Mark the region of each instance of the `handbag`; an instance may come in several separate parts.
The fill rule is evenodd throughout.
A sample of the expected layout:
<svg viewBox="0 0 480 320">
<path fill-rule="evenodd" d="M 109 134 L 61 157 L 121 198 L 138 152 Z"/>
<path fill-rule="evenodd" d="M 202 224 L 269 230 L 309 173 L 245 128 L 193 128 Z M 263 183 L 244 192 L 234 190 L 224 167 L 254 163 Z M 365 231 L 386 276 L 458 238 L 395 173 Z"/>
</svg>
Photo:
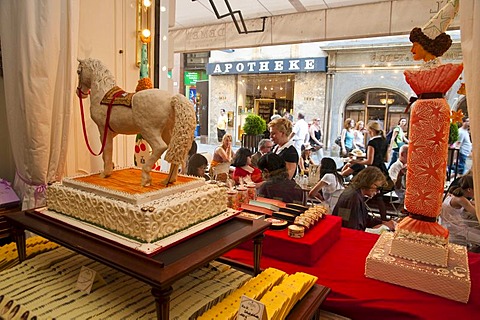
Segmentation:
<svg viewBox="0 0 480 320">
<path fill-rule="evenodd" d="M 339 135 L 335 140 L 335 144 L 336 144 L 341 147 L 341 135 Z"/>
</svg>

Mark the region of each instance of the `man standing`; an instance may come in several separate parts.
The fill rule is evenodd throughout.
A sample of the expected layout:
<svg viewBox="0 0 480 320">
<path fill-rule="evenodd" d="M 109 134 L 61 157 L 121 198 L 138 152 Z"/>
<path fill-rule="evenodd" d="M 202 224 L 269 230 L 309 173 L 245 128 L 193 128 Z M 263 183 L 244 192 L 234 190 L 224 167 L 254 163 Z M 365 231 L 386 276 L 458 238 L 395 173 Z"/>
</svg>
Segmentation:
<svg viewBox="0 0 480 320">
<path fill-rule="evenodd" d="M 297 121 L 293 127 L 290 137 L 291 140 L 293 137 L 293 142 L 296 149 L 299 155 L 301 155 L 301 147 L 303 144 L 308 142 L 309 138 L 309 129 L 308 124 L 304 119 L 304 115 L 302 111 L 299 111 L 297 117 Z"/>
<path fill-rule="evenodd" d="M 458 129 L 459 136 L 455 146 L 459 149 L 458 160 L 458 173 L 462 176 L 467 170 L 466 166 L 465 168 L 467 158 L 470 154 L 472 150 L 472 144 L 470 138 L 469 131 L 469 118 L 465 116 L 462 120 L 462 126 Z"/>
<path fill-rule="evenodd" d="M 226 131 L 228 120 L 225 109 L 220 109 L 220 115 L 217 122 L 217 134 L 218 142 L 222 142 L 222 139 L 223 137 L 226 133 Z"/>
<path fill-rule="evenodd" d="M 259 167 L 257 165 L 258 160 L 264 155 L 272 151 L 273 146 L 273 142 L 269 139 L 263 139 L 259 141 L 258 147 L 258 151 L 252 156 L 251 161 L 251 165 L 255 167 Z"/>
</svg>

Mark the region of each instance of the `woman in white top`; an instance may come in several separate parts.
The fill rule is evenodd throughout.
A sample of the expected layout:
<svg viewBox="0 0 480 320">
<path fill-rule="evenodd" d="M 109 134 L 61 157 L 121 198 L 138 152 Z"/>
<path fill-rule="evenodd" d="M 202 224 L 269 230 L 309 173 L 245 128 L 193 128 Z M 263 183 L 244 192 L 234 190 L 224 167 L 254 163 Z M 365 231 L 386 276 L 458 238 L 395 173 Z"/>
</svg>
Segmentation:
<svg viewBox="0 0 480 320">
<path fill-rule="evenodd" d="M 356 124 L 354 131 L 354 142 L 357 148 L 361 150 L 363 152 L 365 152 L 365 135 L 367 132 L 363 121 L 358 121 Z"/>
<path fill-rule="evenodd" d="M 442 205 L 441 220 L 441 224 L 449 230 L 451 242 L 463 245 L 471 245 L 480 246 L 480 226 L 476 216 L 475 206 L 472 200 L 468 200 L 474 196 L 473 181 L 473 176 L 467 175 L 461 178 L 459 182 L 459 186 L 447 194 Z"/>
<path fill-rule="evenodd" d="M 320 179 L 316 185 L 311 189 L 309 193 L 309 197 L 319 199 L 329 205 L 332 211 L 336 203 L 339 195 L 344 188 L 343 181 L 344 183 L 343 177 L 338 173 L 336 164 L 333 159 L 328 157 L 323 157 L 320 163 Z"/>
</svg>

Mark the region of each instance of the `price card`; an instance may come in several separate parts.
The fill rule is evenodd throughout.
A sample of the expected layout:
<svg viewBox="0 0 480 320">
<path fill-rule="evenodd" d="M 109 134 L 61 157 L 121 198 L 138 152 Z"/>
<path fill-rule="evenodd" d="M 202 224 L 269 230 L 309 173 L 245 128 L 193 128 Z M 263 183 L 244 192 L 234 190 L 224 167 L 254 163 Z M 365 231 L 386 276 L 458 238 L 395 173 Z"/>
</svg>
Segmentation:
<svg viewBox="0 0 480 320">
<path fill-rule="evenodd" d="M 250 298 L 244 295 L 241 298 L 239 310 L 237 314 L 237 320 L 267 320 L 267 314 L 266 309 L 264 304 L 256 300 Z"/>
<path fill-rule="evenodd" d="M 106 284 L 105 280 L 99 275 L 97 275 L 96 271 L 84 266 L 82 266 L 77 281 L 77 289 L 78 289 L 87 293 L 88 295 L 91 291 L 94 283 L 97 278 L 101 283 Z"/>
</svg>

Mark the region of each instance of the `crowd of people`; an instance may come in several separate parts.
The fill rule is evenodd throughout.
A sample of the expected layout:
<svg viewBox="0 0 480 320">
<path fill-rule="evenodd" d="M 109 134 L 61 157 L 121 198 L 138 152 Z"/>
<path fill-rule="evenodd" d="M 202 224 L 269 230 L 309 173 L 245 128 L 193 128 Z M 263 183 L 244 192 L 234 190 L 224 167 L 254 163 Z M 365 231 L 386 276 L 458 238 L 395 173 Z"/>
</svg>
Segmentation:
<svg viewBox="0 0 480 320">
<path fill-rule="evenodd" d="M 340 152 L 344 164 L 339 166 L 333 158 L 324 156 L 324 137 L 320 118 L 314 118 L 309 124 L 305 119 L 305 115 L 300 111 L 295 122 L 289 113 L 283 116 L 275 115 L 267 125 L 269 136 L 259 141 L 257 152 L 253 153 L 250 149 L 241 147 L 235 153 L 232 149 L 232 136 L 227 133 L 222 136 L 221 143 L 215 150 L 210 164 L 201 154 L 193 154 L 188 161 L 187 174 L 226 182 L 230 181 L 231 185 L 248 184 L 255 184 L 259 196 L 277 199 L 287 202 L 303 202 L 306 190 L 310 201 L 323 204 L 329 207 L 332 214 L 342 217 L 344 227 L 362 230 L 384 226 L 393 230 L 395 225 L 387 213 L 385 194 L 391 193 L 397 197 L 398 203 L 402 205 L 405 195 L 409 148 L 407 134 L 407 119 L 402 117 L 388 135 L 381 122 L 373 121 L 366 124 L 362 121 L 357 122 L 353 119 L 346 119 L 341 133 Z M 480 227 L 476 218 L 473 198 L 473 181 L 468 173 L 451 185 L 455 187 L 446 194 L 442 214 L 443 224 L 449 228 L 453 234 L 460 234 L 451 238 L 459 243 L 467 242 L 473 247 L 480 247 Z M 469 119 L 465 117 L 457 146 L 467 156 L 471 151 L 471 144 L 468 133 Z M 316 182 L 307 189 L 296 182 L 299 176 L 308 175 L 316 171 Z M 224 175 L 212 174 L 219 165 L 226 165 L 229 169 Z M 372 214 L 372 207 L 377 210 L 378 218 Z M 464 159 L 460 158 L 458 162 L 464 164 Z M 459 172 L 463 173 L 464 165 Z"/>
</svg>

